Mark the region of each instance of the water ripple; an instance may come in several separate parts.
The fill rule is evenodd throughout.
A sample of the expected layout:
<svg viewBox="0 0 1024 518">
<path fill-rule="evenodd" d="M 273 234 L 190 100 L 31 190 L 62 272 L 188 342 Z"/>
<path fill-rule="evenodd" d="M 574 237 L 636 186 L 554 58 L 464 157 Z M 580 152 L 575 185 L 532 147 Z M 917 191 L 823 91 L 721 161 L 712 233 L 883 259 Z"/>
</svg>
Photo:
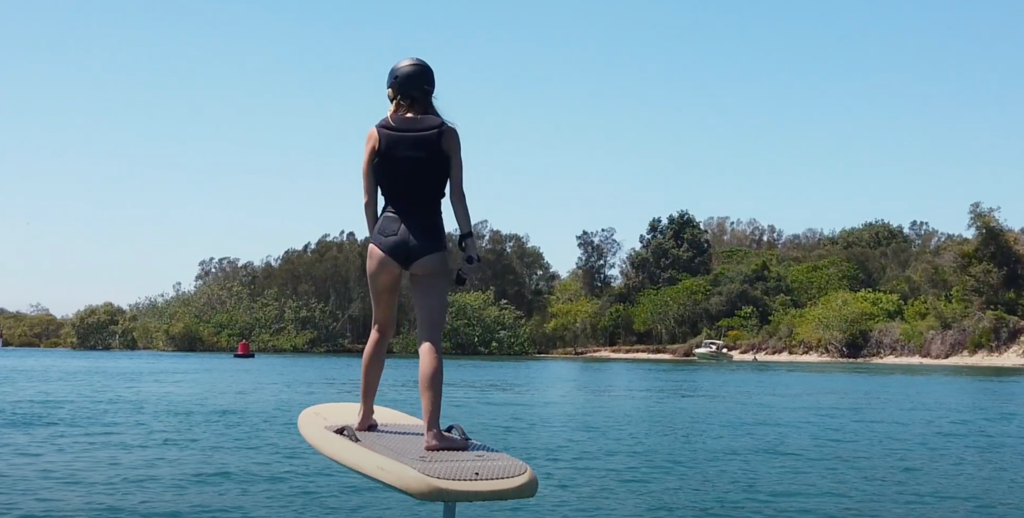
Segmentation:
<svg viewBox="0 0 1024 518">
<path fill-rule="evenodd" d="M 487 517 L 799 517 L 1024 517 L 1024 499 L 1016 489 L 1024 485 L 1024 378 L 1018 370 L 920 366 L 739 364 L 725 365 L 617 361 L 448 359 L 443 422 L 462 424 L 468 432 L 530 463 L 541 479 L 539 494 L 529 501 L 460 504 L 460 516 Z M 348 356 L 262 355 L 255 360 L 236 361 L 228 355 L 18 350 L 0 349 L 0 516 L 61 518 L 176 517 L 276 517 L 336 514 L 364 517 L 439 516 L 441 505 L 414 501 L 357 475 L 316 453 L 299 435 L 294 422 L 302 408 L 323 402 L 358 400 L 359 359 Z M 388 359 L 379 403 L 415 413 L 419 410 L 415 360 Z"/>
</svg>

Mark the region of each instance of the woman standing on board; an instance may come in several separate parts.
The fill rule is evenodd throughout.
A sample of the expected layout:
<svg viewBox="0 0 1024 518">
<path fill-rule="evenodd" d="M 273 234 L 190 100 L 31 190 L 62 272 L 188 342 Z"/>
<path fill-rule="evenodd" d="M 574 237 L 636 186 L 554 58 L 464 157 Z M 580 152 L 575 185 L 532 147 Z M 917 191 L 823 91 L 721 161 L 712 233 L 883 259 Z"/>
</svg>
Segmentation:
<svg viewBox="0 0 1024 518">
<path fill-rule="evenodd" d="M 460 139 L 457 131 L 442 119 L 433 104 L 434 74 L 428 64 L 416 57 L 397 62 L 388 75 L 387 92 L 391 105 L 387 115 L 370 130 L 366 139 L 363 163 L 364 209 L 371 240 L 367 254 L 367 273 L 373 312 L 371 333 L 363 353 L 360 416 L 355 430 L 372 430 L 377 424 L 373 416 L 374 400 L 383 370 L 387 346 L 395 331 L 398 295 L 403 271 L 408 271 L 416 318 L 419 349 L 419 384 L 424 425 L 426 450 L 463 450 L 469 446 L 465 440 L 442 433 L 440 415 L 443 375 L 441 352 L 442 333 L 446 320 L 448 291 L 451 280 L 447 254 L 448 242 L 441 211 L 441 203 L 450 179 L 450 199 L 461 232 L 459 243 L 464 245 L 463 263 L 469 266 L 478 260 L 464 189 Z M 377 188 L 385 201 L 383 210 L 377 214 Z"/>
</svg>

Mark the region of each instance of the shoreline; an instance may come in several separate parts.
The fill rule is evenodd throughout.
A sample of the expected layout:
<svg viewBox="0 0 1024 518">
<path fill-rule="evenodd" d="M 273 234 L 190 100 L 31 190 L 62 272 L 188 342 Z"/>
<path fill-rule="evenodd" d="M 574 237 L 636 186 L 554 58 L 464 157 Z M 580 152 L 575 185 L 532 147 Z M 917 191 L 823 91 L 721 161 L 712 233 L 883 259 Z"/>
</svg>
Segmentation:
<svg viewBox="0 0 1024 518">
<path fill-rule="evenodd" d="M 731 361 L 747 362 L 802 363 L 845 363 L 911 365 L 963 366 L 1024 368 L 1024 343 L 1020 343 L 1004 352 L 996 354 L 983 352 L 972 355 L 964 353 L 943 359 L 938 359 L 916 356 L 889 356 L 851 359 L 831 357 L 815 353 L 799 354 L 784 353 L 772 354 L 763 352 L 755 353 L 742 353 L 730 352 L 733 357 Z M 710 363 L 691 356 L 680 356 L 666 352 L 628 352 L 617 346 L 615 350 L 603 349 L 591 350 L 577 355 L 567 354 L 535 354 L 520 356 L 486 355 L 451 355 L 455 357 L 506 358 L 574 359 L 645 360 L 693 362 Z M 106 349 L 102 350 L 89 350 L 96 352 L 150 352 L 172 354 L 176 353 L 222 355 L 231 353 L 234 351 L 177 351 L 146 349 L 129 350 Z M 361 350 L 312 352 L 308 351 L 264 351 L 259 354 L 273 355 L 278 354 L 307 355 L 361 355 Z M 85 350 L 66 347 L 21 347 L 4 345 L 3 349 L 54 350 L 81 351 Z M 414 357 L 414 355 L 396 355 L 390 352 L 388 356 L 407 356 Z"/>
<path fill-rule="evenodd" d="M 760 353 L 740 353 L 730 352 L 733 356 L 732 361 L 749 362 L 804 363 L 864 363 L 910 365 L 933 365 L 1024 368 L 1024 345 L 1017 345 L 1004 352 L 996 354 L 983 352 L 972 355 L 964 353 L 944 359 L 938 359 L 916 356 L 890 356 L 853 359 L 837 358 L 814 353 L 802 354 L 780 353 L 776 354 Z M 547 354 L 535 356 L 553 358 L 582 358 L 673 361 L 701 361 L 694 357 L 682 357 L 667 353 L 629 352 L 614 352 L 607 350 L 597 350 L 576 356 Z"/>
</svg>

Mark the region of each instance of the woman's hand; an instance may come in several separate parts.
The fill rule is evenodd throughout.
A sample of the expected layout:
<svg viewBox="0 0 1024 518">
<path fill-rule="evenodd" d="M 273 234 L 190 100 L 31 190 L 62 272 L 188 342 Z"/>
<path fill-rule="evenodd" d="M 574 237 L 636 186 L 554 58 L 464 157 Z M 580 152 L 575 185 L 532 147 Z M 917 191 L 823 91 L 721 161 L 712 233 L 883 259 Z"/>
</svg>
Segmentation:
<svg viewBox="0 0 1024 518">
<path fill-rule="evenodd" d="M 462 254 L 462 262 L 461 267 L 462 271 L 468 275 L 472 273 L 480 262 L 479 256 L 474 239 L 470 238 L 464 242 L 464 246 Z"/>
<path fill-rule="evenodd" d="M 457 285 L 464 286 L 470 275 L 473 272 L 480 261 L 475 242 L 471 233 L 467 233 L 459 236 L 458 243 L 458 247 L 462 254 L 462 260 L 456 275 L 455 281 Z"/>
</svg>

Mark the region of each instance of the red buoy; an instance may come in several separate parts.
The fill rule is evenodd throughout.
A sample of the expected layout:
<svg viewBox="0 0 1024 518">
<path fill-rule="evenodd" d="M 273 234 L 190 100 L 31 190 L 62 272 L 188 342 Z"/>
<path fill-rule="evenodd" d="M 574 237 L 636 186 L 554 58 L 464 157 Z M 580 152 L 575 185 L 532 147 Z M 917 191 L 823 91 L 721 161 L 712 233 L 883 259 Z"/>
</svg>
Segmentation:
<svg viewBox="0 0 1024 518">
<path fill-rule="evenodd" d="M 241 342 L 239 342 L 237 351 L 234 355 L 235 358 L 255 358 L 255 353 L 251 352 L 249 344 L 244 338 Z"/>
</svg>

